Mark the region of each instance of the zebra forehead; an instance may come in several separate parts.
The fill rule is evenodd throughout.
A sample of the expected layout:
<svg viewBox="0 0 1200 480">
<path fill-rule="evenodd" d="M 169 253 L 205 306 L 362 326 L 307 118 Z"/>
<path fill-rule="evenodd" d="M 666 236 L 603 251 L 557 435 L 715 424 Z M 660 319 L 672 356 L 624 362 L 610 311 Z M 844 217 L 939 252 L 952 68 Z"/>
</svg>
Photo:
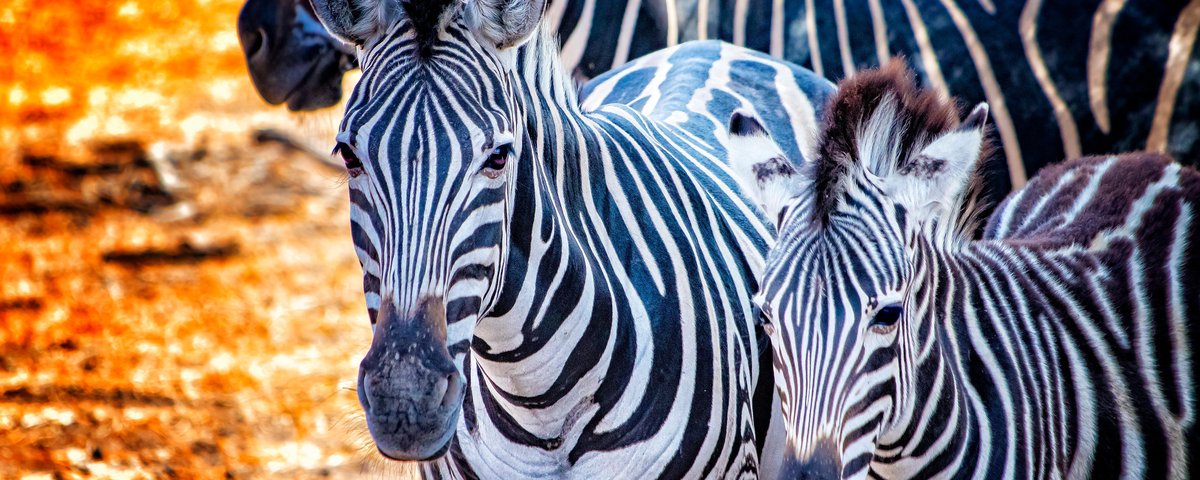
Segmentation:
<svg viewBox="0 0 1200 480">
<path fill-rule="evenodd" d="M 797 301 L 805 302 L 828 298 L 834 299 L 845 298 L 857 302 L 867 303 L 891 292 L 901 281 L 904 258 L 903 245 L 889 237 L 861 241 L 861 226 L 843 224 L 835 221 L 828 227 L 819 227 L 802 222 L 785 232 L 768 262 L 768 277 L 773 277 L 775 281 L 769 281 L 773 290 L 791 290 Z"/>
<path fill-rule="evenodd" d="M 503 98 L 481 98 L 485 88 L 479 84 L 480 80 L 449 73 L 442 75 L 446 68 L 432 72 L 382 79 L 373 95 L 359 95 L 351 98 L 341 128 L 347 132 L 366 133 L 370 143 L 368 148 L 393 148 L 397 146 L 440 145 L 462 148 L 479 147 L 481 153 L 493 148 L 498 136 L 513 129 L 515 112 L 510 109 L 512 105 Z M 433 67 L 422 64 L 413 68 L 425 69 Z"/>
</svg>

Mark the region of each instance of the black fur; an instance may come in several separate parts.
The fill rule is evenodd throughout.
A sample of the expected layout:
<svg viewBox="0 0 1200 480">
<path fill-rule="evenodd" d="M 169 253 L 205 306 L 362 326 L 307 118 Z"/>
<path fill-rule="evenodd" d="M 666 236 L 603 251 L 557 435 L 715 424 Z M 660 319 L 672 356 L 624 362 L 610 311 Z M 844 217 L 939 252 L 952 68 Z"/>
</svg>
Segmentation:
<svg viewBox="0 0 1200 480">
<path fill-rule="evenodd" d="M 414 29 L 421 57 L 429 57 L 432 52 L 432 48 L 438 36 L 443 14 L 453 4 L 455 0 L 402 0 L 401 4 Z"/>
<path fill-rule="evenodd" d="M 764 128 L 755 117 L 745 115 L 739 111 L 735 111 L 732 115 L 729 122 L 729 130 L 732 135 L 744 136 L 763 135 L 767 134 Z"/>
</svg>

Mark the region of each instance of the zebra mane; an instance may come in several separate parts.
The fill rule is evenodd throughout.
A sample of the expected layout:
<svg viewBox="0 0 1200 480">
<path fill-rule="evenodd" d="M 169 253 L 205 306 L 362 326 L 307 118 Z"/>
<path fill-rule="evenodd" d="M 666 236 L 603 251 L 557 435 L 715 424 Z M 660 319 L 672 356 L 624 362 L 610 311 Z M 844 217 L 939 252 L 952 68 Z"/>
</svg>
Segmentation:
<svg viewBox="0 0 1200 480">
<path fill-rule="evenodd" d="M 519 48 L 517 64 L 517 75 L 523 79 L 531 89 L 540 93 L 544 99 L 551 99 L 562 108 L 578 112 L 579 108 L 577 84 L 564 67 L 559 54 L 559 45 L 555 31 L 548 20 L 543 19 L 538 28 L 526 43 Z"/>
<path fill-rule="evenodd" d="M 419 52 L 424 58 L 429 56 L 434 42 L 437 38 L 438 32 L 442 25 L 446 11 L 456 0 L 398 0 L 401 4 L 414 29 Z M 398 1 L 396 0 L 383 0 L 386 1 Z"/>
<path fill-rule="evenodd" d="M 959 127 L 958 111 L 952 101 L 943 98 L 933 91 L 920 89 L 902 60 L 896 58 L 878 69 L 861 71 L 841 82 L 835 96 L 829 101 L 824 118 L 824 128 L 819 139 L 816 159 L 809 173 L 813 182 L 814 196 L 813 221 L 822 226 L 827 225 L 856 169 L 868 171 L 879 177 L 887 177 L 896 172 L 907 174 L 930 165 L 921 162 L 921 151 L 938 137 Z M 978 198 L 982 187 L 981 177 L 977 168 L 972 173 L 959 206 L 959 215 L 951 222 L 954 234 L 974 229 L 977 215 L 980 210 Z"/>
</svg>

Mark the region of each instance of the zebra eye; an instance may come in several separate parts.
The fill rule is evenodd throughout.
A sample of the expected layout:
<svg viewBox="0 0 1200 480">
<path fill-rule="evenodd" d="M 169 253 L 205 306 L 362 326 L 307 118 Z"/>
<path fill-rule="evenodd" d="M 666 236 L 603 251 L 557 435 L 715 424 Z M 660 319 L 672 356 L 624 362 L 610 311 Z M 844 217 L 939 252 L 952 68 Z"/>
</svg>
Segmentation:
<svg viewBox="0 0 1200 480">
<path fill-rule="evenodd" d="M 890 333 L 895 327 L 902 315 L 903 310 L 900 305 L 888 305 L 879 310 L 870 323 L 869 328 L 877 333 L 883 334 Z"/>
<path fill-rule="evenodd" d="M 511 145 L 505 144 L 493 149 L 486 160 L 483 166 L 482 172 L 490 178 L 497 178 L 506 165 L 511 153 Z"/>
<path fill-rule="evenodd" d="M 348 173 L 351 178 L 361 175 L 364 171 L 361 161 L 355 153 L 353 147 L 344 142 L 338 142 L 333 151 L 333 154 L 341 156 L 343 160 Z"/>
</svg>

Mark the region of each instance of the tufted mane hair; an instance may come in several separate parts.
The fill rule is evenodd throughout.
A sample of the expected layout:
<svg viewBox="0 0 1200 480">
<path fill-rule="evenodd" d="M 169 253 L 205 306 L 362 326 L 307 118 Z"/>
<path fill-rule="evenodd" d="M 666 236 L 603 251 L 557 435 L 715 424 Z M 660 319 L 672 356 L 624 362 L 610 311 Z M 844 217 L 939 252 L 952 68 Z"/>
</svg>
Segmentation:
<svg viewBox="0 0 1200 480">
<path fill-rule="evenodd" d="M 437 38 L 443 15 L 456 0 L 384 0 L 388 1 L 399 1 L 411 23 L 415 33 L 418 50 L 422 57 L 428 57 L 431 53 L 433 43 Z"/>
<path fill-rule="evenodd" d="M 902 59 L 894 59 L 878 69 L 861 71 L 841 82 L 837 92 L 828 103 L 824 117 L 824 128 L 819 139 L 816 159 L 810 172 L 814 190 L 814 221 L 824 226 L 835 209 L 852 171 L 860 165 L 881 176 L 903 168 L 926 146 L 940 135 L 956 128 L 959 124 L 957 108 L 948 100 L 942 99 L 933 91 L 919 89 Z M 881 141 L 892 142 L 886 146 L 869 144 Z M 888 127 L 875 132 L 867 130 L 881 126 Z"/>
</svg>

